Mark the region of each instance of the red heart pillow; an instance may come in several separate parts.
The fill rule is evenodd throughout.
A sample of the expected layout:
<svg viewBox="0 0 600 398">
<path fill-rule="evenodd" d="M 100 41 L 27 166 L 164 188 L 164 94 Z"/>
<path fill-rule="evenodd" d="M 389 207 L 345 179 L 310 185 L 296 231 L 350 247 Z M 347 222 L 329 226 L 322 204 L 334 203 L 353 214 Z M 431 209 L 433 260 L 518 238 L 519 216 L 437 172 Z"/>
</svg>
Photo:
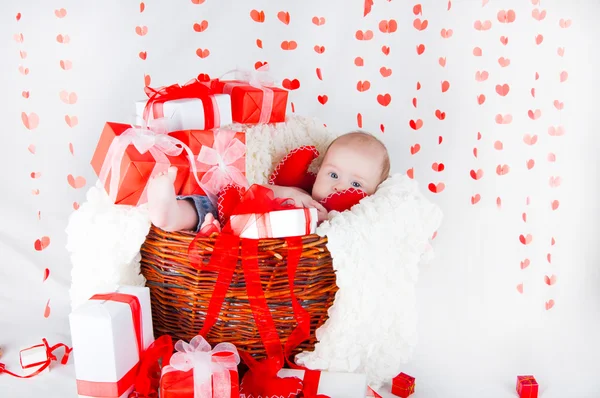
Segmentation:
<svg viewBox="0 0 600 398">
<path fill-rule="evenodd" d="M 244 188 L 234 184 L 229 184 L 220 191 L 218 195 L 217 209 L 218 211 L 219 221 L 222 227 L 226 225 L 233 210 L 239 203 L 245 191 Z"/>
<path fill-rule="evenodd" d="M 365 197 L 368 196 L 366 192 L 353 188 L 351 188 L 346 190 L 333 193 L 323 199 L 320 203 L 325 207 L 327 211 L 335 211 L 342 212 L 349 209 L 356 204 Z"/>
<path fill-rule="evenodd" d="M 315 174 L 308 172 L 309 167 L 314 160 L 319 156 L 318 150 L 313 146 L 303 146 L 293 150 L 280 161 L 269 179 L 269 184 L 275 185 L 301 188 L 310 194 L 316 178 Z"/>
</svg>

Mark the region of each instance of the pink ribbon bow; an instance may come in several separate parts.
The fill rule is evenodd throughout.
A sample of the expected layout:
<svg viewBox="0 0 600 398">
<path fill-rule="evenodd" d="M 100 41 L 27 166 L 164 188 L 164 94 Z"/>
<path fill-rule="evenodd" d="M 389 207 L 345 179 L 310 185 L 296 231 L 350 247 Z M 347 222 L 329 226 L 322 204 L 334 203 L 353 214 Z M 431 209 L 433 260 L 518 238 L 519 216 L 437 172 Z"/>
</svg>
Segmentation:
<svg viewBox="0 0 600 398">
<path fill-rule="evenodd" d="M 194 392 L 194 398 L 231 398 L 231 381 L 230 370 L 236 370 L 240 360 L 236 347 L 230 343 L 222 343 L 218 344 L 211 350 L 210 344 L 201 336 L 196 336 L 191 340 L 189 344 L 179 340 L 175 345 L 175 352 L 171 358 L 170 365 L 175 369 L 184 372 L 193 369 Z"/>
<path fill-rule="evenodd" d="M 170 162 L 167 156 L 179 156 L 184 150 L 187 153 L 193 173 L 194 178 L 200 187 L 204 189 L 202 183 L 198 180 L 196 164 L 193 160 L 194 156 L 190 148 L 179 140 L 167 134 L 164 121 L 159 119 L 158 123 L 154 123 L 153 127 L 148 129 L 132 127 L 113 139 L 103 163 L 98 177 L 104 186 L 108 178 L 109 171 L 111 173 L 109 194 L 110 200 L 114 203 L 116 199 L 120 181 L 121 163 L 126 150 L 129 145 L 133 144 L 140 154 L 149 152 L 156 161 L 149 179 L 162 172 L 166 172 L 170 166 Z M 144 204 L 147 200 L 147 192 L 148 184 L 146 184 L 144 190 L 136 205 Z"/>
<path fill-rule="evenodd" d="M 213 148 L 203 145 L 197 158 L 199 171 L 206 171 L 202 178 L 200 186 L 211 200 L 226 186 L 230 184 L 234 184 L 245 188 L 249 186 L 246 178 L 242 171 L 234 164 L 244 157 L 246 152 L 246 146 L 238 139 L 234 137 L 236 132 L 229 130 L 215 130 Z"/>
</svg>

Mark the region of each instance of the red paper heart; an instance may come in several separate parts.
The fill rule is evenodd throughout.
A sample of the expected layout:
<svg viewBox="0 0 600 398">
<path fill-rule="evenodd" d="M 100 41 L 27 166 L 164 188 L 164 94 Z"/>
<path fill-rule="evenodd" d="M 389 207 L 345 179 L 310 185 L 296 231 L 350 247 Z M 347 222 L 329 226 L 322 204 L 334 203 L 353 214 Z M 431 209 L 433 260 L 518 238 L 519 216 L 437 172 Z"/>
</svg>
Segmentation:
<svg viewBox="0 0 600 398">
<path fill-rule="evenodd" d="M 310 193 L 314 184 L 316 177 L 313 173 L 309 173 L 308 169 L 310 165 L 319 155 L 318 150 L 313 146 L 304 146 L 293 150 L 281 160 L 275 169 L 269 180 L 270 184 L 281 186 L 288 186 L 300 188 Z"/>
<path fill-rule="evenodd" d="M 321 200 L 321 204 L 329 211 L 335 211 L 342 212 L 349 209 L 360 202 L 364 197 L 368 196 L 366 192 L 352 188 L 351 188 L 346 190 L 334 193 Z"/>
</svg>

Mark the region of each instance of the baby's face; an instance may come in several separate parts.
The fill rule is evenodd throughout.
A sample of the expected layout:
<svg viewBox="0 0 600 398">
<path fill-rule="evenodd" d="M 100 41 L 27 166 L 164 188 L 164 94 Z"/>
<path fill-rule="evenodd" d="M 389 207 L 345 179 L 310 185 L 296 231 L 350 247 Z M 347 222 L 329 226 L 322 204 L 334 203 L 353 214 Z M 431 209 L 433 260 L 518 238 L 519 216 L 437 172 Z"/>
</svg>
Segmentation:
<svg viewBox="0 0 600 398">
<path fill-rule="evenodd" d="M 312 194 L 313 199 L 320 201 L 333 193 L 352 188 L 363 190 L 369 195 L 374 193 L 380 181 L 381 177 L 383 162 L 380 151 L 372 146 L 362 146 L 352 143 L 334 143 L 327 152 L 317 175 L 315 183 L 313 187 Z"/>
</svg>

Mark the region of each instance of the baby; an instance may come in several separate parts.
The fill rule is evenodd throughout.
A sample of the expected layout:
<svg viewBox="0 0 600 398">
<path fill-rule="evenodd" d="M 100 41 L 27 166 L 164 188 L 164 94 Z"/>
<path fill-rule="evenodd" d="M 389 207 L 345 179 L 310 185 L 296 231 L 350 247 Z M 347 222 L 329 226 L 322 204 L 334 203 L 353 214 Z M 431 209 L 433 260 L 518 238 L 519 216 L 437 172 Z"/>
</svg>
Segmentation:
<svg viewBox="0 0 600 398">
<path fill-rule="evenodd" d="M 298 207 L 313 207 L 318 210 L 319 222 L 327 219 L 327 211 L 319 202 L 331 194 L 351 188 L 362 190 L 369 195 L 373 194 L 380 183 L 387 179 L 390 171 L 390 161 L 386 147 L 375 137 L 367 133 L 356 131 L 339 136 L 328 147 L 317 175 L 311 194 L 299 188 L 273 185 L 265 186 L 273 190 L 275 198 L 287 198 Z M 174 191 L 174 183 L 177 171 L 176 167 L 170 167 L 167 173 L 160 174 L 150 181 L 148 189 L 148 205 L 151 222 L 156 226 L 166 231 L 178 231 L 187 230 L 198 231 L 203 227 L 214 223 L 218 212 L 206 197 L 197 195 L 177 197 Z"/>
</svg>

